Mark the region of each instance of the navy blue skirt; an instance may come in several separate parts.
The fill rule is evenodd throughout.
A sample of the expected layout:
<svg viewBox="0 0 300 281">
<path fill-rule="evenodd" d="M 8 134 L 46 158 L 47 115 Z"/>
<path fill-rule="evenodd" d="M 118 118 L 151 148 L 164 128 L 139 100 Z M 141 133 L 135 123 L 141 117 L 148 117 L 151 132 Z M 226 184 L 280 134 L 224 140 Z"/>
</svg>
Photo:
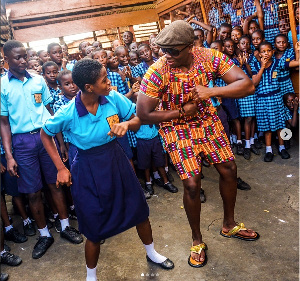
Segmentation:
<svg viewBox="0 0 300 281">
<path fill-rule="evenodd" d="M 142 188 L 123 150 L 115 139 L 104 145 L 86 150 L 78 150 L 71 169 L 72 179 L 73 184 L 71 188 L 72 195 L 74 202 L 78 219 L 79 230 L 88 239 L 93 242 L 98 242 L 122 232 L 146 220 L 149 215 L 149 209 L 144 196 Z"/>
</svg>

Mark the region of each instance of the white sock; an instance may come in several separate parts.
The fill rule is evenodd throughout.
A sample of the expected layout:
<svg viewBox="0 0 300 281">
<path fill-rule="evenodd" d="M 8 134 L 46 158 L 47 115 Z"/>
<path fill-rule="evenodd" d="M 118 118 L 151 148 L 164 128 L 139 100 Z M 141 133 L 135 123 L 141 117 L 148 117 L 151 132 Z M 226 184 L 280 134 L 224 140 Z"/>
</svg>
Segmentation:
<svg viewBox="0 0 300 281">
<path fill-rule="evenodd" d="M 233 143 L 237 143 L 237 135 L 234 135 L 233 133 L 232 138 Z"/>
<path fill-rule="evenodd" d="M 266 153 L 271 152 L 272 154 L 272 147 L 270 146 L 266 146 Z"/>
<path fill-rule="evenodd" d="M 4 250 L 0 252 L 0 256 L 1 256 L 6 252 L 5 248 Z"/>
<path fill-rule="evenodd" d="M 70 207 L 70 210 L 74 210 L 75 208 L 74 204 L 73 206 L 72 204 Z"/>
<path fill-rule="evenodd" d="M 245 140 L 245 148 L 250 148 L 250 140 Z"/>
<path fill-rule="evenodd" d="M 168 170 L 168 166 L 166 167 L 165 168 L 166 173 L 168 173 L 169 169 Z"/>
<path fill-rule="evenodd" d="M 250 138 L 250 145 L 254 144 L 254 138 Z"/>
<path fill-rule="evenodd" d="M 31 223 L 31 221 L 29 217 L 27 219 L 23 220 L 23 222 L 24 226 L 30 223 Z"/>
<path fill-rule="evenodd" d="M 257 139 L 258 137 L 257 133 L 254 134 L 254 139 Z"/>
<path fill-rule="evenodd" d="M 237 140 L 237 144 L 240 144 L 238 143 L 242 144 L 242 140 Z"/>
<path fill-rule="evenodd" d="M 150 184 L 151 185 L 152 184 L 151 181 L 150 182 L 146 182 L 146 185 Z"/>
<path fill-rule="evenodd" d="M 156 179 L 160 178 L 160 176 L 158 172 L 158 171 L 154 172 L 153 173 L 154 179 Z"/>
<path fill-rule="evenodd" d="M 58 217 L 58 213 L 54 214 L 53 215 L 54 219 L 56 219 Z"/>
<path fill-rule="evenodd" d="M 160 263 L 164 262 L 167 258 L 161 255 L 155 251 L 154 247 L 154 243 L 152 242 L 151 244 L 147 245 L 144 244 L 145 250 L 146 248 L 147 255 L 152 261 L 156 263 Z"/>
<path fill-rule="evenodd" d="M 13 227 L 14 226 L 10 225 L 6 227 L 5 228 L 5 232 L 7 232 L 13 228 Z"/>
<path fill-rule="evenodd" d="M 66 228 L 66 227 L 70 226 L 69 221 L 69 219 L 67 218 L 65 219 L 61 219 L 60 221 L 62 230 L 63 232 Z"/>
<path fill-rule="evenodd" d="M 87 274 L 86 281 L 97 281 L 97 277 L 96 273 L 97 265 L 95 268 L 91 269 L 86 266 L 87 272 Z"/>
<path fill-rule="evenodd" d="M 283 145 L 279 145 L 279 152 L 281 152 L 284 148 L 285 150 L 285 146 Z"/>
<path fill-rule="evenodd" d="M 42 229 L 38 229 L 39 231 L 41 236 L 44 236 L 51 237 L 51 235 L 48 229 L 47 225 Z"/>
<path fill-rule="evenodd" d="M 150 182 L 152 183 L 153 180 L 151 176 L 150 177 Z"/>
</svg>

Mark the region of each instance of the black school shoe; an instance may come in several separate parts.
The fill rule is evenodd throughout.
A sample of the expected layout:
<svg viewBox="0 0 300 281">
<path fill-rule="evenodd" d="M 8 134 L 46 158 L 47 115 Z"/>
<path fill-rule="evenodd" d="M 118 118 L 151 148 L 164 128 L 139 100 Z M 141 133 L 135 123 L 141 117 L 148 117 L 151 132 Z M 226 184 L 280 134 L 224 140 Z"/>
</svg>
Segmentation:
<svg viewBox="0 0 300 281">
<path fill-rule="evenodd" d="M 23 225 L 24 233 L 27 236 L 33 236 L 37 233 L 36 232 L 35 228 L 32 222 L 30 223 L 25 224 L 27 225 Z"/>
<path fill-rule="evenodd" d="M 203 189 L 201 187 L 200 193 L 200 197 L 201 203 L 205 203 L 206 201 L 206 197 Z"/>
<path fill-rule="evenodd" d="M 251 154 L 250 148 L 244 148 L 244 154 L 243 155 L 246 160 L 250 160 Z"/>
<path fill-rule="evenodd" d="M 280 155 L 282 159 L 289 159 L 290 158 L 290 154 L 288 153 L 286 149 L 282 149 L 280 153 L 279 151 L 279 155 Z"/>
<path fill-rule="evenodd" d="M 174 268 L 174 264 L 171 260 L 167 258 L 164 262 L 160 263 L 157 263 L 151 260 L 148 256 L 147 254 L 146 257 L 147 261 L 161 267 L 161 268 L 169 270 Z"/>
<path fill-rule="evenodd" d="M 156 179 L 154 178 L 153 180 L 156 185 L 160 187 L 164 187 L 164 183 L 162 178 L 160 177 Z"/>
<path fill-rule="evenodd" d="M 178 192 L 178 188 L 171 183 L 169 182 L 163 185 L 164 190 L 165 189 L 172 193 L 176 193 Z"/>
<path fill-rule="evenodd" d="M 0 281 L 7 281 L 9 277 L 10 276 L 6 273 L 0 273 Z"/>
<path fill-rule="evenodd" d="M 256 155 L 260 155 L 260 153 L 259 149 L 256 148 L 254 144 L 251 144 L 250 147 L 250 151 Z"/>
<path fill-rule="evenodd" d="M 64 230 L 60 232 L 60 236 L 65 239 L 69 241 L 74 244 L 79 244 L 83 242 L 83 238 L 80 232 L 74 228 L 70 226 L 67 226 Z"/>
<path fill-rule="evenodd" d="M 254 139 L 254 145 L 256 149 L 261 149 L 262 147 L 262 142 L 258 139 Z"/>
<path fill-rule="evenodd" d="M 22 259 L 20 257 L 9 252 L 5 252 L 2 256 L 1 254 L 1 263 L 4 264 L 11 266 L 17 266 L 21 264 L 22 263 Z"/>
<path fill-rule="evenodd" d="M 242 143 L 237 143 L 237 155 L 243 155 L 244 153 L 244 148 Z"/>
<path fill-rule="evenodd" d="M 46 252 L 51 245 L 53 244 L 54 240 L 54 239 L 51 235 L 50 237 L 44 236 L 40 236 L 38 239 L 38 241 L 34 247 L 32 254 L 32 258 L 34 259 L 38 259 L 42 257 Z"/>
<path fill-rule="evenodd" d="M 58 215 L 55 219 L 54 225 L 55 227 L 56 232 L 60 233 L 62 229 L 61 227 L 61 223 Z"/>
<path fill-rule="evenodd" d="M 145 191 L 149 193 L 151 195 L 155 194 L 154 193 L 153 185 L 151 184 L 145 184 Z"/>
<path fill-rule="evenodd" d="M 20 233 L 17 229 L 13 228 L 4 233 L 5 240 L 12 241 L 16 243 L 23 243 L 27 241 L 28 239 L 25 234 Z"/>
<path fill-rule="evenodd" d="M 272 162 L 274 155 L 273 153 L 269 152 L 265 154 L 264 158 L 264 162 Z"/>
<path fill-rule="evenodd" d="M 251 190 L 251 186 L 245 182 L 239 177 L 237 179 L 237 188 L 241 190 Z"/>
</svg>

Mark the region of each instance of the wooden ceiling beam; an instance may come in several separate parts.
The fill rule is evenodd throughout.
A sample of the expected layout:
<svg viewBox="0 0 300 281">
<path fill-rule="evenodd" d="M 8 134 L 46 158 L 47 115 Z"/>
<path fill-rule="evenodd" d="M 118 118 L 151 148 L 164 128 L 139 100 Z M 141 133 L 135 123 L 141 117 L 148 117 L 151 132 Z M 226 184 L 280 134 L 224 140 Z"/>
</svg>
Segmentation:
<svg viewBox="0 0 300 281">
<path fill-rule="evenodd" d="M 154 22 L 158 21 L 158 17 L 155 9 L 143 10 L 119 14 L 115 14 L 111 15 L 77 20 L 57 23 L 53 24 L 44 25 L 28 28 L 18 30 L 14 30 L 14 35 L 15 39 L 24 42 L 28 42 L 52 38 L 56 38 L 61 36 L 65 36 L 82 33 L 89 32 L 96 30 L 101 30 L 111 28 L 118 26 L 126 26 L 145 23 Z"/>
<path fill-rule="evenodd" d="M 95 9 L 96 8 L 113 6 L 118 7 L 127 5 L 140 4 L 144 2 L 148 2 L 150 0 L 139 0 L 141 1 L 133 0 L 127 0 L 123 1 L 115 0 L 101 0 L 103 1 L 95 0 L 74 0 L 70 1 L 60 0 L 40 0 L 32 3 L 28 2 L 28 1 L 6 5 L 6 9 L 11 9 L 11 20 L 25 19 L 43 16 L 51 16 L 66 13 L 80 11 Z"/>
</svg>

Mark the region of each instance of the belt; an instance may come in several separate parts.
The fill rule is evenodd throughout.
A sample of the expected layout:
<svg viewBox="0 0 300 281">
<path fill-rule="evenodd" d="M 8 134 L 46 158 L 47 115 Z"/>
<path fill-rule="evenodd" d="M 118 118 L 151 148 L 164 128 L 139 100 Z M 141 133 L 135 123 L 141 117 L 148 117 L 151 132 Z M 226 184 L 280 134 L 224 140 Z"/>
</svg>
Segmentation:
<svg viewBox="0 0 300 281">
<path fill-rule="evenodd" d="M 35 134 L 40 132 L 41 128 L 37 128 L 39 129 L 36 129 L 32 131 L 28 132 L 31 134 Z"/>
</svg>

